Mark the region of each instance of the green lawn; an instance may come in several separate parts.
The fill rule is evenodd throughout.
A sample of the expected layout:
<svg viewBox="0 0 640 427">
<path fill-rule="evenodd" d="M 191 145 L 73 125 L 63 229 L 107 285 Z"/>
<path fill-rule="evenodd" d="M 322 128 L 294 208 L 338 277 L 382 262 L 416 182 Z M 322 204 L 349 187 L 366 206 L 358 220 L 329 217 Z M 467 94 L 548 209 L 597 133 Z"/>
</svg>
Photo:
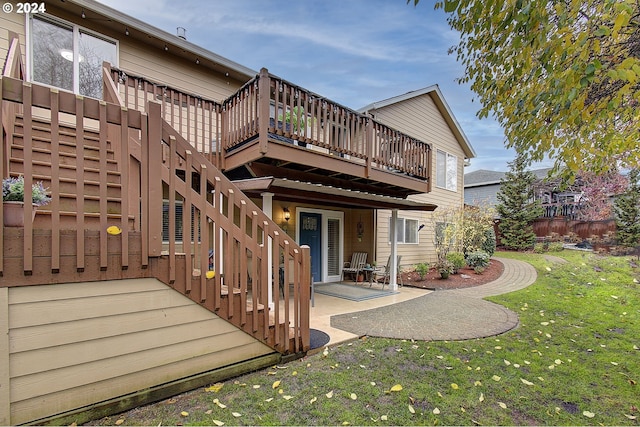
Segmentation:
<svg viewBox="0 0 640 427">
<path fill-rule="evenodd" d="M 564 251 L 554 254 L 568 259 L 568 264 L 553 264 L 541 255 L 502 253 L 496 255 L 528 261 L 536 267 L 539 277 L 535 284 L 523 290 L 490 299 L 518 313 L 521 325 L 514 330 L 498 337 L 458 342 L 420 342 L 367 338 L 339 346 L 301 360 L 227 381 L 219 391 L 200 389 L 163 402 L 97 421 L 102 424 L 173 425 L 415 425 L 640 425 L 640 300 L 640 268 L 631 268 L 629 258 L 600 257 L 580 252 Z"/>
</svg>

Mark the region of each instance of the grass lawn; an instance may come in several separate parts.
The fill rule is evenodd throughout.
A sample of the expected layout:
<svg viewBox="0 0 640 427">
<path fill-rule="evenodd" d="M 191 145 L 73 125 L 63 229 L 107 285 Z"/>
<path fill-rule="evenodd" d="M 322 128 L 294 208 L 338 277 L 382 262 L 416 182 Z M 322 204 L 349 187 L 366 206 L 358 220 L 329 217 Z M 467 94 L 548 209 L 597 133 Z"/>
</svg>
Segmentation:
<svg viewBox="0 0 640 427">
<path fill-rule="evenodd" d="M 400 425 L 640 425 L 640 268 L 630 267 L 630 258 L 596 256 L 582 252 L 565 251 L 553 254 L 568 259 L 566 264 L 555 264 L 536 254 L 497 253 L 501 257 L 511 257 L 530 262 L 538 271 L 538 282 L 523 290 L 490 299 L 519 313 L 520 326 L 502 336 L 458 342 L 423 342 L 366 338 L 332 348 L 306 358 L 227 381 L 220 386 L 186 393 L 169 400 L 96 421 L 91 424 L 160 425 Z"/>
</svg>

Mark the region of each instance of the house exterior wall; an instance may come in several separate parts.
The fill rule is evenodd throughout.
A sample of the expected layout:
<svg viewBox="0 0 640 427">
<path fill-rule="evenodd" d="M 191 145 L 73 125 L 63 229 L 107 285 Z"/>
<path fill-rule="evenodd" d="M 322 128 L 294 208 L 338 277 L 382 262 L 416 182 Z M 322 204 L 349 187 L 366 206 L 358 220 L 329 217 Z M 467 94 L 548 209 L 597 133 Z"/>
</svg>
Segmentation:
<svg viewBox="0 0 640 427">
<path fill-rule="evenodd" d="M 431 144 L 433 149 L 431 161 L 432 179 L 432 192 L 410 196 L 411 199 L 431 203 L 438 206 L 435 212 L 449 208 L 463 207 L 463 174 L 465 154 L 444 118 L 429 94 L 419 96 L 378 109 L 373 112 L 376 120 L 401 131 L 413 137 Z M 418 233 L 418 244 L 398 244 L 398 255 L 402 255 L 401 266 L 404 270 L 411 269 L 416 263 L 435 262 L 434 237 L 434 212 L 398 211 L 398 218 L 417 219 L 419 224 L 425 224 L 424 228 Z M 457 191 L 452 191 L 436 186 L 437 162 L 437 149 L 457 157 Z M 376 262 L 380 265 L 385 265 L 389 256 L 391 249 L 389 238 L 389 220 L 392 211 L 380 209 L 377 213 L 377 258 Z"/>
<path fill-rule="evenodd" d="M 464 202 L 466 205 L 479 206 L 489 206 L 494 207 L 498 202 L 497 195 L 500 189 L 500 184 L 488 184 L 490 185 L 485 185 L 473 187 L 468 187 L 464 189 Z"/>
<path fill-rule="evenodd" d="M 238 90 L 246 82 L 235 80 L 225 76 L 222 72 L 190 62 L 173 54 L 156 48 L 151 48 L 140 41 L 101 25 L 99 21 L 83 19 L 79 16 L 67 12 L 48 3 L 46 16 L 54 17 L 118 41 L 118 64 L 112 64 L 132 75 L 143 76 L 149 80 L 168 85 L 177 89 L 217 101 L 224 100 Z M 2 13 L 0 17 L 0 28 L 15 32 L 19 35 L 23 55 L 28 55 L 29 50 L 25 44 L 26 25 L 29 25 L 24 15 Z M 8 31 L 0 31 L 0 56 L 3 67 L 9 45 Z"/>
<path fill-rule="evenodd" d="M 10 417 L 0 418 L 4 425 L 16 425 L 110 399 L 150 387 L 233 364 L 238 361 L 273 353 L 272 349 L 155 279 L 136 279 L 95 282 L 2 288 L 0 313 L 9 313 L 4 326 L 0 321 L 0 329 L 7 328 L 9 345 L 0 347 L 0 361 L 8 361 L 8 373 L 0 366 L 0 409 L 8 409 L 10 402 Z"/>
</svg>

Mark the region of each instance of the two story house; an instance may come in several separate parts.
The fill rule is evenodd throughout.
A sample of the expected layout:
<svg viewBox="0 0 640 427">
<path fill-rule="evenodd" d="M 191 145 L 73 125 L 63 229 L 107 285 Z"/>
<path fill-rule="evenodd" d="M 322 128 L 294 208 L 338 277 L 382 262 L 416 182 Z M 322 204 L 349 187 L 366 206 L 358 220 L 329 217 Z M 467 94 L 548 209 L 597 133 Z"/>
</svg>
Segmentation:
<svg viewBox="0 0 640 427">
<path fill-rule="evenodd" d="M 41 180 L 51 193 L 51 204 L 37 208 L 26 203 L 24 227 L 1 227 L 0 236 L 0 358 L 0 424 L 81 422 L 108 412 L 169 395 L 304 354 L 309 348 L 309 296 L 312 282 L 340 281 L 342 265 L 356 251 L 383 265 L 390 254 L 404 254 L 403 264 L 428 260 L 433 250 L 429 230 L 419 231 L 435 208 L 462 204 L 463 164 L 475 154 L 436 85 L 355 111 L 262 70 L 255 71 L 92 0 L 49 2 L 35 14 L 0 14 L 1 102 L 2 145 L 0 155 L 3 178 L 24 176 L 27 200 L 33 184 Z"/>
</svg>

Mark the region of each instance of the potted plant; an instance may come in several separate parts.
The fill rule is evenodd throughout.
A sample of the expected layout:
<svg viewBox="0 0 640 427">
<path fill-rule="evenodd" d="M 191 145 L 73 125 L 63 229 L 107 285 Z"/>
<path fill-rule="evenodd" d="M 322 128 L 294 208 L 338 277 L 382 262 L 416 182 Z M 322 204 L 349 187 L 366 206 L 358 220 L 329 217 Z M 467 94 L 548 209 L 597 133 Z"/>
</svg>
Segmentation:
<svg viewBox="0 0 640 427">
<path fill-rule="evenodd" d="M 24 177 L 20 176 L 16 178 L 12 177 L 4 178 L 2 183 L 3 203 L 4 225 L 12 227 L 19 227 L 24 226 Z M 38 206 L 43 206 L 49 203 L 51 199 L 47 194 L 47 189 L 45 189 L 42 182 L 35 182 L 32 186 L 32 204 L 34 208 L 32 211 L 32 221 L 35 216 L 35 211 Z"/>
</svg>

